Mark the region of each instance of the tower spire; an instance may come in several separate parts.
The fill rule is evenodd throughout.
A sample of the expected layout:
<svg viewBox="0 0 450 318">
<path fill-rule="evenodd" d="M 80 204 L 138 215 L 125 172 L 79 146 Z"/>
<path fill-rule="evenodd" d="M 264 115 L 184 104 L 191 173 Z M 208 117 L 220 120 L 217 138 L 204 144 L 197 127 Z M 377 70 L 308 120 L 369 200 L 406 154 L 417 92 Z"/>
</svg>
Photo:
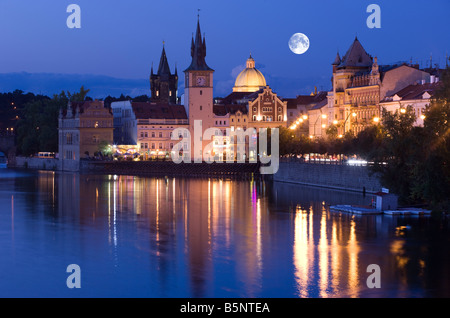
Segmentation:
<svg viewBox="0 0 450 318">
<path fill-rule="evenodd" d="M 163 40 L 163 47 L 160 60 L 159 66 L 157 74 L 160 75 L 171 75 L 170 69 L 165 51 L 165 47 L 164 46 L 165 42 Z"/>
<path fill-rule="evenodd" d="M 200 26 L 199 17 L 198 15 L 197 27 L 195 35 L 195 41 L 193 35 L 191 45 L 191 53 L 192 61 L 190 65 L 186 70 L 212 70 L 206 63 L 205 59 L 206 55 L 206 44 L 205 37 L 202 38 L 201 30 Z"/>
</svg>

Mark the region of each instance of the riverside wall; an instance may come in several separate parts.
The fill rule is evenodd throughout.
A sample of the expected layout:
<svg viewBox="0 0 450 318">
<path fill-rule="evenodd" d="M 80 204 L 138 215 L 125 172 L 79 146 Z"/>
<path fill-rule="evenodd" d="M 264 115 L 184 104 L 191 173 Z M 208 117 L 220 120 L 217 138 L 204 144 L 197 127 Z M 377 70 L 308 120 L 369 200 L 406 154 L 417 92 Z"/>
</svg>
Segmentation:
<svg viewBox="0 0 450 318">
<path fill-rule="evenodd" d="M 381 191 L 381 184 L 378 175 L 371 173 L 369 166 L 356 166 L 341 164 L 322 164 L 295 162 L 280 162 L 279 170 L 272 176 L 272 180 L 276 182 L 283 182 L 301 184 L 312 186 L 337 189 L 351 191 L 373 193 Z"/>
<path fill-rule="evenodd" d="M 184 163 L 176 164 L 172 162 L 162 161 L 119 162 L 115 161 L 91 161 L 87 160 L 75 161 L 71 165 L 65 161 L 63 168 L 59 159 L 49 159 L 16 157 L 13 167 L 44 170 L 81 172 L 86 173 L 118 174 L 127 175 L 158 176 L 204 177 L 241 177 L 245 178 L 259 175 L 260 164 L 238 163 Z M 380 191 L 382 186 L 377 175 L 372 173 L 368 166 L 357 166 L 338 164 L 303 163 L 295 162 L 280 162 L 278 171 L 273 175 L 263 175 L 264 179 L 279 182 L 293 183 L 319 187 L 336 189 L 359 192 L 375 193 Z"/>
</svg>

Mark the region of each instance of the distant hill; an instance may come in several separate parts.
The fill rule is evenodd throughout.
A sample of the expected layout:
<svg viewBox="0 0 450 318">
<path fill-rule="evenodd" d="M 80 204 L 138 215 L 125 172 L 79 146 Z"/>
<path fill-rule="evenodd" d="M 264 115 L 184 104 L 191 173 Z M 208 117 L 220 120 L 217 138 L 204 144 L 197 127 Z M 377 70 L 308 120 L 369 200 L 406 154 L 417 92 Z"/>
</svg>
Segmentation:
<svg viewBox="0 0 450 318">
<path fill-rule="evenodd" d="M 117 97 L 121 95 L 133 97 L 144 95 L 150 96 L 149 79 L 123 79 L 100 75 L 86 74 L 33 73 L 19 72 L 21 73 L 0 73 L 0 92 L 11 92 L 17 89 L 28 92 L 45 95 L 51 97 L 55 94 L 59 94 L 62 90 L 72 92 L 77 92 L 83 86 L 90 90 L 88 97 L 101 99 L 107 97 L 108 95 Z M 329 85 L 330 80 L 325 77 L 291 78 L 272 77 L 273 76 L 266 76 L 267 83 L 282 98 L 293 97 L 300 94 L 310 94 L 314 89 L 314 85 L 319 90 L 327 90 Z M 214 95 L 223 97 L 232 92 L 232 88 L 235 82 L 234 78 L 226 80 L 214 80 Z M 179 81 L 178 96 L 184 95 L 184 82 L 181 78 Z"/>
<path fill-rule="evenodd" d="M 60 93 L 62 90 L 72 92 L 78 92 L 81 86 L 90 89 L 89 96 L 93 98 L 103 98 L 109 95 L 112 96 L 128 95 L 132 97 L 143 95 L 150 95 L 149 83 L 147 79 L 123 79 L 100 75 L 84 74 L 67 74 L 45 73 L 30 73 L 23 72 L 19 73 L 0 73 L 0 92 L 11 92 L 17 89 L 28 92 L 50 96 Z"/>
</svg>

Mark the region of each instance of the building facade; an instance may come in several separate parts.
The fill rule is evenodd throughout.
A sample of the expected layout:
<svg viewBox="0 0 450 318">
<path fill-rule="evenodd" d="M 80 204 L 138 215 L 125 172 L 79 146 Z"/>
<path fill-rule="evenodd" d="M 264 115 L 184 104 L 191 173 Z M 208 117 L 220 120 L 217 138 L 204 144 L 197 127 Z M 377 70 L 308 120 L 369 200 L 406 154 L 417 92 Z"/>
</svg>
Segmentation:
<svg viewBox="0 0 450 318">
<path fill-rule="evenodd" d="M 423 126 L 425 117 L 425 110 L 430 106 L 432 97 L 436 91 L 441 87 L 441 83 L 437 77 L 431 75 L 429 83 L 424 83 L 409 85 L 394 94 L 385 97 L 380 103 L 380 109 L 384 109 L 392 113 L 398 112 L 403 113 L 409 108 L 412 108 L 416 119 L 414 125 L 417 126 Z"/>
<path fill-rule="evenodd" d="M 104 107 L 103 101 L 94 100 L 96 101 L 74 102 L 69 102 L 66 110 L 60 110 L 58 121 L 59 140 L 58 145 L 59 158 L 61 161 L 61 170 L 70 170 L 77 171 L 79 168 L 79 161 L 83 158 L 92 157 L 97 153 L 101 151 L 100 146 L 103 144 L 113 145 L 113 131 L 114 127 L 113 120 L 113 115 L 110 109 Z"/>
<path fill-rule="evenodd" d="M 377 57 L 374 58 L 366 52 L 357 38 L 356 38 L 342 59 L 338 53 L 332 65 L 332 89 L 328 94 L 328 101 L 326 117 L 327 121 L 326 126 L 335 125 L 340 136 L 350 131 L 356 134 L 372 123 L 378 121 L 380 116 L 380 101 L 409 85 L 424 81 L 428 82 L 431 74 L 421 69 L 416 65 L 404 63 L 392 65 L 379 65 Z"/>
</svg>

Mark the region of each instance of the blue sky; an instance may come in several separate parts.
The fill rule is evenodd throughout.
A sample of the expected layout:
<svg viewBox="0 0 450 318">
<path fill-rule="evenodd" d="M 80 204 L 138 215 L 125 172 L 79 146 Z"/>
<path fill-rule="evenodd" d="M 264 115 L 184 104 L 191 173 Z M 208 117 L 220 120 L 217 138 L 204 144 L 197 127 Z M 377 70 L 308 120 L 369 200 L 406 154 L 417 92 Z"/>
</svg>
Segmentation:
<svg viewBox="0 0 450 318">
<path fill-rule="evenodd" d="M 431 54 L 435 63 L 445 64 L 445 56 L 450 48 L 450 25 L 446 22 L 450 13 L 450 0 L 417 1 L 333 0 L 304 1 L 300 0 L 235 0 L 219 1 L 167 0 L 163 1 L 143 0 L 118 1 L 114 0 L 0 0 L 0 74 L 23 72 L 32 73 L 93 74 L 135 81 L 142 79 L 142 87 L 136 87 L 132 92 L 149 94 L 148 79 L 152 60 L 157 68 L 164 39 L 169 63 L 172 70 L 177 62 L 179 75 L 190 64 L 190 42 L 197 22 L 197 9 L 201 9 L 200 18 L 202 32 L 206 34 L 207 62 L 215 71 L 215 96 L 223 96 L 230 92 L 237 72 L 243 67 L 250 52 L 272 88 L 283 97 L 293 97 L 297 94 L 309 93 L 315 87 L 326 90 L 330 88 L 331 66 L 337 50 L 344 55 L 356 35 L 369 54 L 377 56 L 380 64 L 388 64 L 398 61 L 428 62 Z M 297 55 L 291 52 L 287 44 L 291 35 L 298 32 L 306 34 L 310 40 L 310 48 L 305 54 Z M 381 29 L 369 29 L 366 25 L 366 8 L 371 2 L 381 6 Z M 69 29 L 66 25 L 66 8 L 73 2 L 81 7 L 81 29 Z M 94 95 L 106 95 L 100 86 Z M 59 81 L 61 86 L 59 90 L 64 89 L 64 81 Z M 180 77 L 181 92 L 184 78 Z"/>
</svg>

